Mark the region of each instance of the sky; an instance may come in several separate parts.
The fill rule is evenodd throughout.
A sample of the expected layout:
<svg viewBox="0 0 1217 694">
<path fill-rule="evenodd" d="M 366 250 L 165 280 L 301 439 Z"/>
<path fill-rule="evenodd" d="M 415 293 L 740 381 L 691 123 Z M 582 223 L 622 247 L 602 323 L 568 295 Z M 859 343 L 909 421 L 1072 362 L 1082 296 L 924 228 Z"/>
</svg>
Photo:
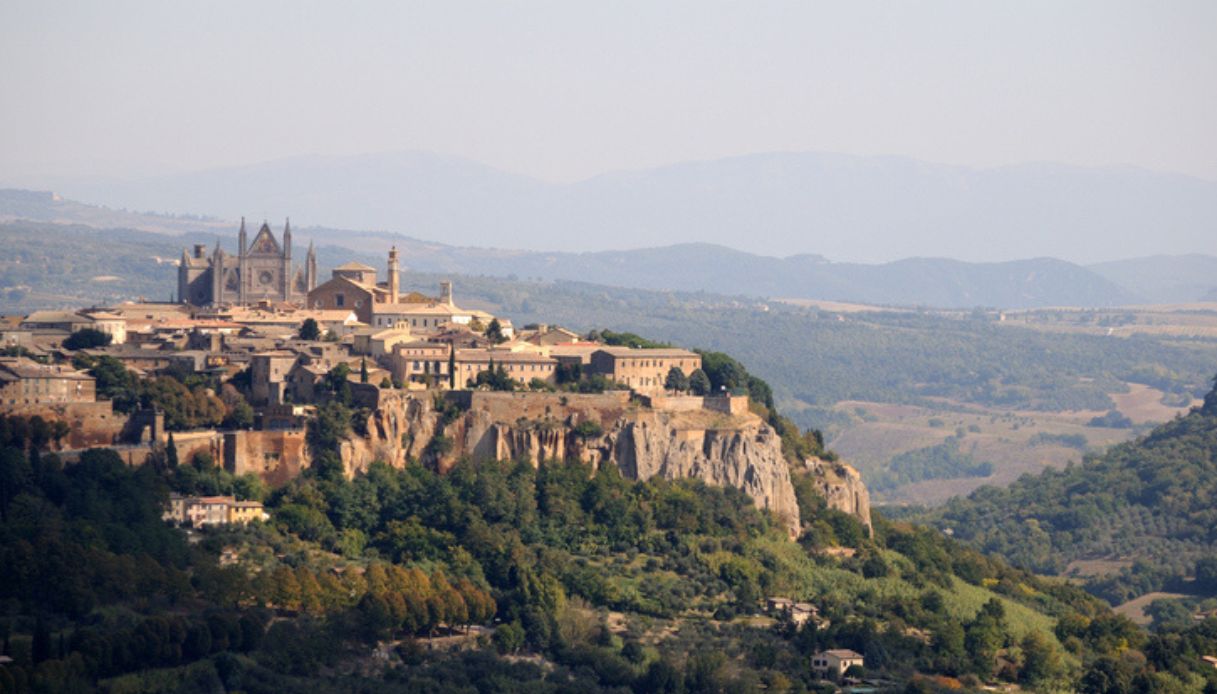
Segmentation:
<svg viewBox="0 0 1217 694">
<path fill-rule="evenodd" d="M 768 151 L 810 151 L 904 155 L 930 161 L 981 167 L 1036 161 L 1102 166 L 1129 165 L 1217 180 L 1217 2 L 1030 1 L 1006 2 L 570 2 L 169 2 L 5 0 L 0 6 L 0 182 L 31 185 L 58 177 L 132 177 L 244 164 L 303 154 L 349 154 L 418 149 L 456 155 L 552 182 L 574 181 L 610 171 Z"/>
</svg>

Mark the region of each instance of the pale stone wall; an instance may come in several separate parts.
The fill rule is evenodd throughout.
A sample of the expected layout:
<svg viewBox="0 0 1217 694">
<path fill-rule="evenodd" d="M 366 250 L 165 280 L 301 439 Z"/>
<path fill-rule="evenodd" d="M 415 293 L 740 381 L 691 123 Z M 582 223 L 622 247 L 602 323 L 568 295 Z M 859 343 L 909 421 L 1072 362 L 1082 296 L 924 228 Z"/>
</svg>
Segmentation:
<svg viewBox="0 0 1217 694">
<path fill-rule="evenodd" d="M 190 464 L 196 453 L 205 453 L 210 456 L 213 462 L 218 465 L 222 459 L 223 453 L 223 438 L 221 434 L 213 429 L 182 432 L 173 432 L 174 443 L 177 450 L 177 456 L 179 464 Z M 169 435 L 167 433 L 162 435 L 159 442 L 162 445 L 167 445 Z"/>
<path fill-rule="evenodd" d="M 118 439 L 127 422 L 127 415 L 114 412 L 110 401 L 79 403 L 18 405 L 5 408 L 5 414 L 27 417 L 38 415 L 49 422 L 61 420 L 67 423 L 71 432 L 62 442 L 62 447 L 72 449 L 112 445 Z"/>
<path fill-rule="evenodd" d="M 656 411 L 675 412 L 687 412 L 705 409 L 730 415 L 743 415 L 749 411 L 749 400 L 747 396 L 731 396 L 655 395 L 653 396 L 641 396 L 642 401 Z"/>
<path fill-rule="evenodd" d="M 225 469 L 237 475 L 255 474 L 272 487 L 281 486 L 297 476 L 311 465 L 305 429 L 292 430 L 260 431 L 236 431 L 223 433 L 223 460 Z"/>
</svg>

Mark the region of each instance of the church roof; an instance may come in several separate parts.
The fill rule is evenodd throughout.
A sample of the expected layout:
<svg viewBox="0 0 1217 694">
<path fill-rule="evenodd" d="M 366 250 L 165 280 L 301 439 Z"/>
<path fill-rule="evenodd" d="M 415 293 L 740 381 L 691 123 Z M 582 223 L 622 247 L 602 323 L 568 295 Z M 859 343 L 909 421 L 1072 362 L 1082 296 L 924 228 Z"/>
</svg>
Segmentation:
<svg viewBox="0 0 1217 694">
<path fill-rule="evenodd" d="M 257 234 L 254 238 L 247 251 L 248 255 L 267 255 L 282 256 L 282 250 L 268 224 L 264 222 Z"/>
<path fill-rule="evenodd" d="M 334 270 L 347 271 L 371 271 L 375 273 L 376 269 L 368 265 L 358 262 L 352 261 L 343 264 L 334 268 Z"/>
</svg>

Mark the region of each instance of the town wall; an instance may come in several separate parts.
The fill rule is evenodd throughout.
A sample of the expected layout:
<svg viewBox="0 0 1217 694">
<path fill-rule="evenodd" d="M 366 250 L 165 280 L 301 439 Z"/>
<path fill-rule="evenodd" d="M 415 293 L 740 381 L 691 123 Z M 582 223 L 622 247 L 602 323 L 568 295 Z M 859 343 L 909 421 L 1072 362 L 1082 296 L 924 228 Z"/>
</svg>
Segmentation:
<svg viewBox="0 0 1217 694">
<path fill-rule="evenodd" d="M 203 453 L 209 455 L 214 463 L 218 465 L 223 455 L 223 436 L 214 429 L 180 432 L 173 432 L 173 437 L 179 464 L 190 464 L 196 454 Z M 169 434 L 163 434 L 160 440 L 160 445 L 167 445 Z"/>
<path fill-rule="evenodd" d="M 117 441 L 127 422 L 127 415 L 113 412 L 111 401 L 54 404 L 50 403 L 8 406 L 5 410 L 5 414 L 24 417 L 39 416 L 48 421 L 63 421 L 68 424 L 70 431 L 61 443 L 62 448 L 73 449 L 112 445 Z"/>
<path fill-rule="evenodd" d="M 745 396 L 703 396 L 681 395 L 676 396 L 662 395 L 647 396 L 643 395 L 639 399 L 647 406 L 657 411 L 670 412 L 685 412 L 701 410 L 708 410 L 730 415 L 741 415 L 749 412 L 749 398 Z"/>
<path fill-rule="evenodd" d="M 289 430 L 261 431 L 232 431 L 223 433 L 223 468 L 236 475 L 255 474 L 272 487 L 281 486 L 297 476 L 312 464 L 306 440 L 306 431 L 302 429 Z"/>
</svg>

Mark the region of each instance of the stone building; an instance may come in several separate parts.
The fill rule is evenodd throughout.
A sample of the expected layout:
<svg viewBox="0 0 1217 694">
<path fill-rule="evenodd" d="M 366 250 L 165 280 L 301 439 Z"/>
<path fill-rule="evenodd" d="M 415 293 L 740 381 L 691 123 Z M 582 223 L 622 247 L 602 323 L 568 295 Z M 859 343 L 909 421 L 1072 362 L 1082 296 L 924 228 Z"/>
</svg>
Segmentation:
<svg viewBox="0 0 1217 694">
<path fill-rule="evenodd" d="M 414 341 L 396 345 L 386 360 L 393 379 L 402 384 L 428 385 L 446 388 L 450 385 L 449 361 L 452 344 L 424 341 Z M 461 381 L 456 387 L 464 387 L 465 383 Z"/>
<path fill-rule="evenodd" d="M 251 402 L 258 405 L 279 405 L 285 402 L 289 374 L 299 358 L 295 352 L 284 350 L 273 350 L 253 354 L 250 363 Z"/>
<path fill-rule="evenodd" d="M 602 375 L 612 381 L 618 382 L 642 393 L 655 393 L 664 391 L 667 374 L 672 367 L 679 368 L 687 377 L 701 367 L 701 356 L 691 351 L 673 348 L 658 348 L 636 349 L 625 347 L 604 347 L 593 352 L 590 357 L 590 372 Z"/>
<path fill-rule="evenodd" d="M 204 245 L 195 245 L 192 252 L 183 251 L 178 270 L 178 302 L 196 306 L 233 305 L 247 305 L 263 302 L 284 302 L 304 306 L 308 293 L 316 286 L 317 276 L 316 256 L 311 242 L 302 268 L 293 265 L 290 222 L 285 224 L 281 244 L 265 221 L 252 241 L 248 242 L 244 218 L 242 218 L 238 239 L 238 253 L 234 256 L 222 250 L 218 243 L 209 257 Z"/>
<path fill-rule="evenodd" d="M 55 365 L 44 365 L 24 358 L 0 359 L 0 405 L 7 407 L 44 404 L 89 403 L 96 401 L 95 382 L 93 377 L 67 366 Z"/>
<path fill-rule="evenodd" d="M 509 351 L 493 349 L 457 349 L 455 353 L 456 382 L 458 388 L 464 387 L 481 372 L 501 368 L 511 378 L 521 384 L 527 384 L 534 378 L 549 382 L 555 381 L 557 361 L 548 355 L 529 351 Z"/>
<path fill-rule="evenodd" d="M 812 658 L 812 671 L 818 677 L 839 682 L 844 680 L 846 671 L 852 666 L 865 667 L 864 656 L 850 649 L 829 649 L 816 654 Z"/>
</svg>

